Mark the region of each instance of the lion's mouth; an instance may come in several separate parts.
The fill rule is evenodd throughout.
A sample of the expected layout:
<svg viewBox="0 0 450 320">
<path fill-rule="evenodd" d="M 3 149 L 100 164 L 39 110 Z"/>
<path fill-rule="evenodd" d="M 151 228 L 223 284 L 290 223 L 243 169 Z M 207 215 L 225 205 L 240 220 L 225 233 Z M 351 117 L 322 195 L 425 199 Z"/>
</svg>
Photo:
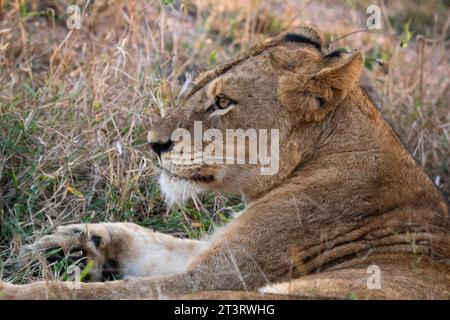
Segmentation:
<svg viewBox="0 0 450 320">
<path fill-rule="evenodd" d="M 214 177 L 213 175 L 200 175 L 196 174 L 186 179 L 191 180 L 197 182 L 205 183 L 209 183 L 213 182 L 215 178 Z"/>
<path fill-rule="evenodd" d="M 210 183 L 214 181 L 215 179 L 214 175 L 208 174 L 210 175 L 203 175 L 199 173 L 192 173 L 194 174 L 188 176 L 184 176 L 174 173 L 167 169 L 162 166 L 157 166 L 165 173 L 171 177 L 182 180 L 195 182 L 200 183 Z"/>
</svg>

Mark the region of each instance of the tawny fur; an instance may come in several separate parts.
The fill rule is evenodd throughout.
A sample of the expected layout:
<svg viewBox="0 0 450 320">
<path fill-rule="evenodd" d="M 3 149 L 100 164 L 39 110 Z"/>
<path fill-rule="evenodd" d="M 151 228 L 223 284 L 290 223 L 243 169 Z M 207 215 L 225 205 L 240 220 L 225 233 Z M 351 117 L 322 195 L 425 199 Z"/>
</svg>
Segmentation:
<svg viewBox="0 0 450 320">
<path fill-rule="evenodd" d="M 116 260 L 127 280 L 98 283 L 83 283 L 79 290 L 70 290 L 64 282 L 40 282 L 22 286 L 0 283 L 0 298 L 12 299 L 69 298 L 99 299 L 156 298 L 325 298 L 450 299 L 450 239 L 448 205 L 429 178 L 408 152 L 367 95 L 356 83 L 364 61 L 360 52 L 329 58 L 308 43 L 284 42 L 284 33 L 241 54 L 237 58 L 203 74 L 196 81 L 197 86 L 180 105 L 158 123 L 149 135 L 151 141 L 167 141 L 178 126 L 193 131 L 193 121 L 203 121 L 203 128 L 217 128 L 223 132 L 227 128 L 276 128 L 280 130 L 280 164 L 278 173 L 271 176 L 259 175 L 258 165 L 201 166 L 175 166 L 170 156 L 179 151 L 180 145 L 175 145 L 172 151 L 162 154 L 160 165 L 165 168 L 172 199 L 183 199 L 183 194 L 205 190 L 240 192 L 246 204 L 245 211 L 204 241 L 183 240 L 155 233 L 131 224 L 102 224 L 64 227 L 55 234 L 42 239 L 41 246 L 82 247 L 95 261 Z M 233 110 L 211 118 L 205 111 L 214 99 L 217 80 L 221 91 L 238 102 Z M 367 285 L 367 267 L 375 264 L 381 269 L 381 289 L 369 289 Z M 294 32 L 318 42 L 321 38 L 312 28 L 304 27 Z M 199 175 L 214 175 L 213 181 L 201 182 L 190 179 Z M 92 246 L 92 235 L 101 237 L 99 247 Z M 95 273 L 99 274 L 102 263 L 97 263 Z"/>
</svg>

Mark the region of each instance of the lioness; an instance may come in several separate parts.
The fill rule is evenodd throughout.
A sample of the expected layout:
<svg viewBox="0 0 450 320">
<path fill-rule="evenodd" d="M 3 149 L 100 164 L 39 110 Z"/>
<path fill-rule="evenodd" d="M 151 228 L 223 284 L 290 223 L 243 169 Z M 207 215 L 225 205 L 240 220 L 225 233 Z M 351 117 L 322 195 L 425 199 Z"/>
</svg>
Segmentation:
<svg viewBox="0 0 450 320">
<path fill-rule="evenodd" d="M 124 280 L 82 284 L 77 289 L 64 282 L 39 282 L 21 286 L 0 283 L 0 297 L 7 299 L 77 298 L 88 299 L 115 299 L 177 297 L 204 298 L 268 298 L 286 295 L 302 298 L 407 298 L 450 299 L 450 242 L 448 205 L 429 178 L 408 152 L 358 83 L 359 74 L 363 66 L 362 52 L 324 54 L 321 49 L 321 37 L 313 27 L 301 27 L 257 45 L 228 62 L 204 73 L 196 79 L 195 86 L 178 107 L 158 122 L 148 135 L 150 145 L 159 158 L 161 188 L 170 204 L 207 190 L 240 192 L 246 205 L 245 210 L 205 241 L 181 239 L 151 231 L 130 223 L 112 223 L 65 226 L 38 242 L 38 248 L 61 247 L 67 252 L 74 248 L 80 249 L 95 263 L 90 280 L 101 281 L 105 262 L 114 261 Z M 204 129 L 213 128 L 225 133 L 225 129 L 274 128 L 280 130 L 279 169 L 275 175 L 260 175 L 260 164 L 218 165 L 211 164 L 185 165 L 173 162 L 186 146 L 170 138 L 176 127 L 193 132 L 194 121 L 202 121 Z"/>
</svg>

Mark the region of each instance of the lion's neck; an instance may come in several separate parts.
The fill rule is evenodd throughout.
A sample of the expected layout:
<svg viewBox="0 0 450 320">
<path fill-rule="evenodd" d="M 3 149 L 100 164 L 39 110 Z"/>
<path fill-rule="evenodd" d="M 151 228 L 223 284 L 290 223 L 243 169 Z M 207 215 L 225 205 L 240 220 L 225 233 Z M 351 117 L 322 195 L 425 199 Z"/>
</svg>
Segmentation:
<svg viewBox="0 0 450 320">
<path fill-rule="evenodd" d="M 366 206 L 358 211 L 358 203 L 365 203 L 374 208 L 398 207 L 408 205 L 417 208 L 426 208 L 447 214 L 448 210 L 445 200 L 421 167 L 408 152 L 394 131 L 382 116 L 362 89 L 356 87 L 342 103 L 321 125 L 302 128 L 303 132 L 297 132 L 297 137 L 300 141 L 298 149 L 286 143 L 284 154 L 288 156 L 283 161 L 296 163 L 280 168 L 279 175 L 268 179 L 273 181 L 253 194 L 243 194 L 248 203 L 256 202 L 261 198 L 283 189 L 314 190 L 321 190 L 320 197 L 324 199 L 328 197 L 336 200 L 341 207 L 344 200 L 349 203 L 354 199 L 352 212 L 364 213 Z M 251 189 L 255 189 L 252 184 Z"/>
<path fill-rule="evenodd" d="M 282 214 L 297 214 L 310 223 L 306 223 L 302 227 L 306 236 L 301 239 L 303 251 L 311 253 L 310 260 L 311 270 L 322 265 L 323 255 L 316 252 L 328 252 L 331 257 L 330 263 L 338 261 L 343 255 L 358 254 L 372 248 L 381 252 L 388 251 L 393 248 L 407 252 L 417 250 L 423 245 L 425 251 L 429 249 L 429 240 L 441 230 L 447 230 L 444 236 L 448 242 L 448 209 L 445 201 L 423 170 L 408 153 L 390 127 L 383 119 L 379 112 L 368 102 L 364 105 L 356 105 L 357 95 L 346 100 L 344 105 L 329 119 L 328 128 L 319 138 L 320 142 L 314 154 L 310 155 L 307 161 L 303 161 L 285 181 L 250 201 L 249 208 L 269 209 L 275 207 L 287 212 Z M 277 205 L 268 205 L 268 203 L 280 203 Z"/>
</svg>

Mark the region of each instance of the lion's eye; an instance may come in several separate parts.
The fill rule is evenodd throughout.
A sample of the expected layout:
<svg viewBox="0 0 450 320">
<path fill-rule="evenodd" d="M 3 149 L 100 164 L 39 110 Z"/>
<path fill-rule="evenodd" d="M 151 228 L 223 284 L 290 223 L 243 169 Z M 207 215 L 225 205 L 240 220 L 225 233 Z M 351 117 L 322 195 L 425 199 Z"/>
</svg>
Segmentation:
<svg viewBox="0 0 450 320">
<path fill-rule="evenodd" d="M 212 112 L 216 110 L 222 110 L 227 108 L 236 103 L 234 100 L 223 94 L 222 94 L 215 96 L 215 102 L 208 107 L 207 112 Z"/>
<path fill-rule="evenodd" d="M 216 98 L 216 102 L 217 106 L 221 109 L 225 109 L 226 108 L 232 104 L 232 100 L 228 97 L 224 95 L 218 95 Z"/>
</svg>

